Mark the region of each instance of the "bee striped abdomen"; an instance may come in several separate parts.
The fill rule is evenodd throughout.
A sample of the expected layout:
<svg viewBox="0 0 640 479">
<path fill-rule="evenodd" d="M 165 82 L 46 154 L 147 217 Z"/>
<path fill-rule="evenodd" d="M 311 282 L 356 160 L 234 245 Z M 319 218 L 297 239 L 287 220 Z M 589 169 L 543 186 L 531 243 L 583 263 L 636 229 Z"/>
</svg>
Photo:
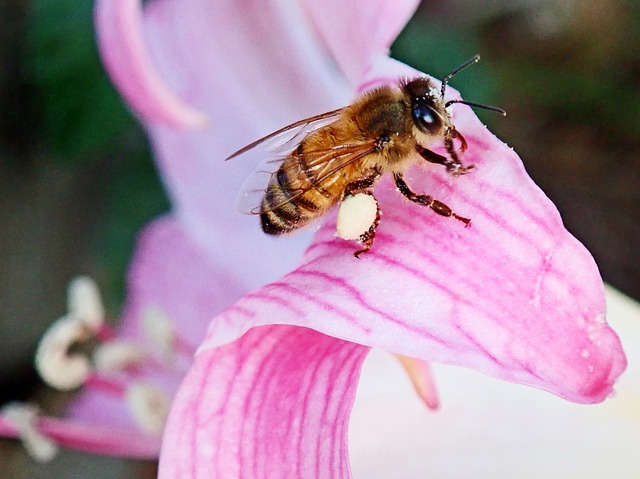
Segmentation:
<svg viewBox="0 0 640 479">
<path fill-rule="evenodd" d="M 340 198 L 322 185 L 316 182 L 312 167 L 309 166 L 305 157 L 294 153 L 287 158 L 272 178 L 263 198 L 262 205 L 261 222 L 263 231 L 268 234 L 275 235 L 284 234 L 304 226 L 325 212 Z M 340 179 L 339 175 L 331 175 L 321 183 L 331 184 Z"/>
</svg>

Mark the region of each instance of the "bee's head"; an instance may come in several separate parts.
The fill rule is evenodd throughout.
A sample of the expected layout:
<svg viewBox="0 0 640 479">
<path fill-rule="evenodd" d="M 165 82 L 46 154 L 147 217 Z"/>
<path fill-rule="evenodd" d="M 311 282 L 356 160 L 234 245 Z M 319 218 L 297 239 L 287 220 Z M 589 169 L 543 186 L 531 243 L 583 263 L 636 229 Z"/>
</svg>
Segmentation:
<svg viewBox="0 0 640 479">
<path fill-rule="evenodd" d="M 451 128 L 451 119 L 447 111 L 440 92 L 429 78 L 417 78 L 402 85 L 402 89 L 410 102 L 411 117 L 415 126 L 420 132 L 429 136 L 442 136 L 447 130 Z"/>
<path fill-rule="evenodd" d="M 411 116 L 416 127 L 421 133 L 432 137 L 437 136 L 450 136 L 455 137 L 455 128 L 452 123 L 447 107 L 453 104 L 458 103 L 493 111 L 506 115 L 505 111 L 500 108 L 467 101 L 460 99 L 445 101 L 444 97 L 447 84 L 452 77 L 470 65 L 477 63 L 480 59 L 480 55 L 476 55 L 455 69 L 444 77 L 440 89 L 436 88 L 432 81 L 425 77 L 403 83 L 401 87 L 411 102 Z"/>
</svg>

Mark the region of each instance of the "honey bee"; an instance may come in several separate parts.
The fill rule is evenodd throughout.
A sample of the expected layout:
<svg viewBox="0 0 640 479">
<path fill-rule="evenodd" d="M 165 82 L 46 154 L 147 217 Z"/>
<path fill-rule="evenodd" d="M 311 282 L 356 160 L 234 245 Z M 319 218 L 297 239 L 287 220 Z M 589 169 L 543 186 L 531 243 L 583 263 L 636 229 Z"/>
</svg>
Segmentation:
<svg viewBox="0 0 640 479">
<path fill-rule="evenodd" d="M 259 168 L 256 174 L 266 176 L 263 184 L 255 188 L 253 180 L 246 183 L 241 196 L 246 212 L 260 215 L 262 230 L 269 235 L 285 234 L 303 227 L 323 215 L 333 206 L 348 197 L 362 193 L 373 196 L 372 189 L 380 177 L 387 172 L 392 174 L 398 191 L 412 202 L 428 207 L 441 216 L 454 218 L 468 226 L 471 220 L 457 214 L 447 205 L 427 194 L 417 194 L 410 189 L 403 176 L 404 171 L 419 158 L 445 167 L 447 172 L 455 176 L 463 175 L 472 169 L 474 165 L 463 165 L 459 154 L 466 150 L 467 144 L 464 137 L 454 126 L 447 108 L 456 102 L 505 114 L 504 110 L 459 99 L 444 101 L 445 88 L 451 78 L 466 67 L 479 61 L 480 57 L 476 55 L 444 77 L 440 89 L 427 77 L 403 80 L 396 86 L 381 86 L 363 94 L 351 105 L 296 122 L 253 142 L 229 156 L 227 160 L 241 155 L 265 142 L 279 143 L 274 151 L 277 155 L 266 160 L 267 169 Z M 369 229 L 360 235 L 359 240 L 363 247 L 353 254 L 357 257 L 371 249 L 380 217 L 376 200 L 376 218 Z M 448 156 L 441 155 L 428 148 L 439 142 L 443 144 Z"/>
</svg>

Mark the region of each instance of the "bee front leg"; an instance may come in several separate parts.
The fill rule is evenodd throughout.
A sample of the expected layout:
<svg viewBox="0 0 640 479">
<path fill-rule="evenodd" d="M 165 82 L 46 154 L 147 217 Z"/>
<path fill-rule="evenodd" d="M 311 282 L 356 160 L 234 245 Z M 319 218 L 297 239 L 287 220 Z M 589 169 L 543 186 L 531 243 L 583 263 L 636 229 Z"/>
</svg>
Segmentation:
<svg viewBox="0 0 640 479">
<path fill-rule="evenodd" d="M 463 166 L 454 147 L 452 139 L 449 138 L 445 140 L 445 146 L 450 156 L 449 158 L 434 152 L 426 148 L 419 144 L 416 144 L 416 150 L 422 157 L 422 158 L 431 163 L 439 164 L 445 166 L 448 172 L 455 176 L 460 176 L 467 173 L 470 170 L 474 168 L 474 165 Z"/>
<path fill-rule="evenodd" d="M 395 183 L 399 191 L 407 198 L 411 201 L 428 207 L 438 214 L 447 217 L 452 217 L 462 222 L 468 227 L 470 223 L 470 219 L 462 217 L 453 212 L 450 207 L 428 195 L 420 195 L 415 193 L 409 188 L 401 174 L 397 173 L 394 176 Z"/>
</svg>

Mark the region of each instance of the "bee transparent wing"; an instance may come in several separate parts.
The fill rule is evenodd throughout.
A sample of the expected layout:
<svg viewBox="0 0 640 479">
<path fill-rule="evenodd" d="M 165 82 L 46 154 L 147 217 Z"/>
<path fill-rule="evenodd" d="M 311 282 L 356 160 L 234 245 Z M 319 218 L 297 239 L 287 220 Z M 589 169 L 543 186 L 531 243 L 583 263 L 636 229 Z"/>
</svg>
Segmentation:
<svg viewBox="0 0 640 479">
<path fill-rule="evenodd" d="M 297 199 L 311 189 L 322 184 L 326 180 L 343 168 L 361 159 L 374 152 L 376 148 L 374 140 L 355 144 L 344 144 L 336 145 L 330 148 L 305 151 L 303 157 L 290 152 L 265 161 L 247 180 L 243 186 L 238 201 L 238 207 L 240 211 L 251 214 L 260 214 L 277 209 L 286 204 Z M 287 178 L 296 178 L 301 176 L 305 178 L 306 188 L 292 188 Z M 271 202 L 267 205 L 262 201 L 265 196 L 277 197 L 284 196 L 280 202 Z M 270 182 L 277 175 L 283 175 L 283 180 L 276 182 Z M 293 155 L 293 161 L 284 162 L 288 155 Z"/>
<path fill-rule="evenodd" d="M 238 157 L 251 150 L 261 145 L 265 145 L 265 150 L 272 153 L 282 152 L 287 146 L 291 146 L 300 143 L 305 136 L 314 131 L 333 122 L 336 118 L 344 109 L 340 108 L 292 123 L 249 144 L 227 157 L 225 161 Z"/>
<path fill-rule="evenodd" d="M 277 155 L 269 154 L 267 158 L 247 177 L 241 188 L 237 198 L 237 210 L 246 214 L 260 214 L 260 206 L 263 198 L 269 186 L 271 179 L 277 172 L 287 155 L 283 154 Z"/>
<path fill-rule="evenodd" d="M 242 156 L 257 149 L 264 159 L 242 185 L 237 202 L 237 209 L 243 213 L 252 214 L 258 213 L 260 204 L 271 179 L 290 152 L 309 134 L 335 121 L 344 109 L 340 108 L 292 123 L 243 147 L 228 157 L 226 161 Z"/>
</svg>

